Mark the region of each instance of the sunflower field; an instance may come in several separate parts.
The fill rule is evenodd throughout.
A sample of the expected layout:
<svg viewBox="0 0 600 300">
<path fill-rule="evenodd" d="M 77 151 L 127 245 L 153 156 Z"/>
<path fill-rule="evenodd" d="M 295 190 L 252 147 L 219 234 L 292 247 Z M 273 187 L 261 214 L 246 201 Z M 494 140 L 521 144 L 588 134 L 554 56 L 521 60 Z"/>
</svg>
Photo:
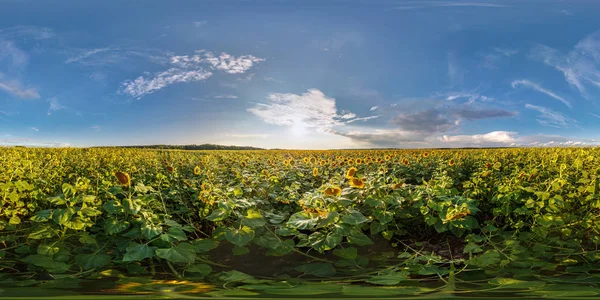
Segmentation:
<svg viewBox="0 0 600 300">
<path fill-rule="evenodd" d="M 404 290 L 416 294 L 438 289 L 455 289 L 460 282 L 477 286 L 480 279 L 493 287 L 518 287 L 524 283 L 530 289 L 559 282 L 562 274 L 588 284 L 600 282 L 600 148 L 463 149 L 451 150 L 190 151 L 108 148 L 70 149 L 1 148 L 0 161 L 0 286 L 25 280 L 128 276 L 150 278 L 165 283 L 185 280 L 241 287 L 243 291 L 262 290 L 279 291 L 280 280 L 318 282 L 337 280 L 345 284 L 357 283 L 376 287 L 397 288 L 413 281 L 436 281 L 442 285 Z M 355 291 L 365 286 L 339 285 L 312 286 L 311 291 L 345 288 Z M 593 293 L 600 294 L 600 288 L 587 286 Z"/>
</svg>

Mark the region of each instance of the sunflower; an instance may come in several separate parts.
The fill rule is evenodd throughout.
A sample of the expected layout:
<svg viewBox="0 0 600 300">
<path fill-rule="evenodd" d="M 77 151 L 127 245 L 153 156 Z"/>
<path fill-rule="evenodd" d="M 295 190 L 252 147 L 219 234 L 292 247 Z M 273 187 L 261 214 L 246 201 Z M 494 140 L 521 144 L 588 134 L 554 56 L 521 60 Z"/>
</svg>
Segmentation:
<svg viewBox="0 0 600 300">
<path fill-rule="evenodd" d="M 200 173 L 200 168 L 199 166 L 195 166 L 194 170 L 193 171 L 195 175 L 199 175 Z"/>
<path fill-rule="evenodd" d="M 454 159 L 450 159 L 450 161 L 448 163 L 449 166 L 454 166 L 455 164 L 455 163 Z"/>
<path fill-rule="evenodd" d="M 407 158 L 403 158 L 402 163 L 406 166 L 408 166 L 409 162 Z"/>
<path fill-rule="evenodd" d="M 351 178 L 353 179 L 350 179 L 350 186 L 357 188 L 363 188 L 365 186 L 365 182 L 364 179 L 355 178 Z"/>
<path fill-rule="evenodd" d="M 359 165 L 363 163 L 362 159 L 358 158 L 356 160 L 356 164 Z"/>
<path fill-rule="evenodd" d="M 309 161 L 310 161 L 308 157 L 304 157 L 306 158 L 303 158 L 303 162 L 305 163 L 309 163 Z"/>
<path fill-rule="evenodd" d="M 354 167 L 349 168 L 346 174 L 346 178 L 353 178 L 357 171 L 358 170 Z"/>
<path fill-rule="evenodd" d="M 270 174 L 265 170 L 264 169 L 261 171 L 262 175 L 264 175 L 265 177 L 269 177 Z"/>
<path fill-rule="evenodd" d="M 167 171 L 172 172 L 170 173 L 174 172 L 174 168 L 172 166 L 168 166 L 166 167 Z"/>
<path fill-rule="evenodd" d="M 315 178 L 316 177 L 318 176 L 319 172 L 318 168 L 315 167 L 314 169 L 313 167 L 312 174 Z"/>
<path fill-rule="evenodd" d="M 341 188 L 337 187 L 330 187 L 325 189 L 324 194 L 328 196 L 340 196 L 342 191 Z"/>
<path fill-rule="evenodd" d="M 283 161 L 283 162 L 285 166 L 289 166 L 290 165 L 290 161 L 286 160 Z"/>
<path fill-rule="evenodd" d="M 245 161 L 242 161 L 241 164 L 241 166 L 245 168 L 247 165 Z"/>
<path fill-rule="evenodd" d="M 127 173 L 118 171 L 116 172 L 115 173 L 115 177 L 116 175 L 118 181 L 123 185 L 128 186 L 130 186 L 130 177 Z"/>
<path fill-rule="evenodd" d="M 427 158 L 429 155 L 429 153 L 427 152 L 425 152 L 421 155 L 425 158 Z"/>
</svg>

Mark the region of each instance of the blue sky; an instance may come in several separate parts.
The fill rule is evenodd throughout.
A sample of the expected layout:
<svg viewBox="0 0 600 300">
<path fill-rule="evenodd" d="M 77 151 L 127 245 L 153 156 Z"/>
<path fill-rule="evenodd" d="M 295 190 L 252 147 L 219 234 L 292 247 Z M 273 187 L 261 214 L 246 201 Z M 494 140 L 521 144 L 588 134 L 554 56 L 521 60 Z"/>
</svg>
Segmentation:
<svg viewBox="0 0 600 300">
<path fill-rule="evenodd" d="M 70 146 L 213 143 L 278 148 L 329 149 L 333 148 L 594 145 L 600 141 L 600 1 L 328 1 L 222 1 L 40 1 L 0 0 L 0 145 Z"/>
</svg>

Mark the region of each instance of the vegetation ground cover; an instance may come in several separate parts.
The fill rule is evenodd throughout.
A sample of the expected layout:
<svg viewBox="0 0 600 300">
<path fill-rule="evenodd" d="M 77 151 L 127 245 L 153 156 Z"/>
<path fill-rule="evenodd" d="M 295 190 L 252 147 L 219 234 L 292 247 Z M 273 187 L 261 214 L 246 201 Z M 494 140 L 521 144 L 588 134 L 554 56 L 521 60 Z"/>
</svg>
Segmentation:
<svg viewBox="0 0 600 300">
<path fill-rule="evenodd" d="M 464 150 L 190 151 L 111 148 L 87 149 L 52 149 L 4 148 L 0 150 L 0 296 L 11 296 L 17 287 L 34 286 L 47 296 L 50 289 L 76 293 L 77 287 L 95 284 L 103 293 L 153 295 L 187 294 L 199 297 L 306 296 L 322 295 L 369 296 L 424 296 L 468 293 L 515 292 L 547 297 L 571 296 L 578 297 L 599 295 L 600 229 L 600 148 L 471 149 Z"/>
</svg>

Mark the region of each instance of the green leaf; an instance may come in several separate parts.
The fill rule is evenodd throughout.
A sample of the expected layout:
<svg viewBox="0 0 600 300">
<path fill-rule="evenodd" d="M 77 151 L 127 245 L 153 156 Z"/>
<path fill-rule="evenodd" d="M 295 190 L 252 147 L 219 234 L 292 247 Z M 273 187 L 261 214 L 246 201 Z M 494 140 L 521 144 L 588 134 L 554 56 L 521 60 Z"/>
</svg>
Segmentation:
<svg viewBox="0 0 600 300">
<path fill-rule="evenodd" d="M 356 210 L 348 210 L 346 214 L 344 214 L 341 218 L 342 222 L 347 224 L 354 225 L 358 225 L 369 221 L 369 219 L 365 217 L 362 213 Z"/>
<path fill-rule="evenodd" d="M 357 244 L 355 245 L 361 246 L 372 245 L 373 241 L 366 235 L 361 232 L 354 232 L 349 236 L 347 238 L 348 242 L 352 244 Z"/>
<path fill-rule="evenodd" d="M 307 264 L 301 265 L 295 268 L 296 271 L 301 272 L 307 275 L 311 275 L 319 277 L 328 277 L 332 276 L 336 274 L 336 270 L 331 263 L 311 263 Z"/>
<path fill-rule="evenodd" d="M 196 255 L 194 247 L 188 243 L 182 243 L 171 248 L 163 249 L 156 249 L 156 256 L 167 260 L 171 262 L 178 263 L 192 263 L 196 260 Z"/>
<path fill-rule="evenodd" d="M 199 276 L 206 276 L 212 272 L 213 271 L 211 266 L 207 264 L 191 264 L 186 270 L 186 272 L 197 273 L 198 273 Z"/>
<path fill-rule="evenodd" d="M 69 269 L 69 265 L 63 262 L 54 261 L 51 257 L 43 255 L 37 254 L 33 254 L 35 255 L 30 255 L 24 258 L 23 257 L 23 262 L 43 268 L 52 273 L 64 273 Z"/>
<path fill-rule="evenodd" d="M 63 209 L 55 209 L 53 212 L 52 218 L 54 222 L 60 225 L 64 225 L 69 222 L 71 218 L 74 214 L 75 212 L 73 208 L 67 208 Z"/>
<path fill-rule="evenodd" d="M 138 199 L 132 199 L 126 198 L 121 201 L 125 210 L 128 214 L 135 215 L 140 211 L 142 207 L 141 208 L 142 201 Z"/>
<path fill-rule="evenodd" d="M 321 232 L 315 232 L 308 237 L 309 245 L 313 248 L 321 253 L 325 251 L 330 250 L 341 244 L 343 238 L 340 234 L 334 233 L 325 234 Z"/>
<path fill-rule="evenodd" d="M 56 246 L 52 245 L 42 244 L 40 244 L 37 249 L 37 253 L 42 255 L 51 256 L 59 252 L 60 248 Z"/>
<path fill-rule="evenodd" d="M 168 233 L 161 234 L 160 239 L 165 241 L 168 242 L 183 241 L 187 240 L 187 237 L 184 231 L 179 227 L 170 227 L 167 232 Z"/>
<path fill-rule="evenodd" d="M 17 225 L 21 223 L 21 219 L 18 216 L 14 215 L 9 219 L 9 224 L 12 225 Z"/>
<path fill-rule="evenodd" d="M 123 258 L 123 262 L 134 261 L 140 261 L 144 259 L 153 257 L 157 248 L 158 247 L 151 247 L 145 244 L 132 243 L 126 248 L 126 252 Z"/>
<path fill-rule="evenodd" d="M 241 229 L 231 228 L 228 229 L 225 235 L 226 240 L 239 247 L 244 246 L 251 242 L 255 235 L 255 231 L 251 228 L 247 226 L 243 226 Z"/>
<path fill-rule="evenodd" d="M 142 235 L 147 239 L 152 239 L 162 232 L 162 226 L 151 223 L 146 223 L 140 227 Z"/>
<path fill-rule="evenodd" d="M 109 200 L 104 203 L 102 207 L 104 210 L 110 214 L 117 214 L 123 212 L 124 210 L 120 203 L 114 200 Z"/>
<path fill-rule="evenodd" d="M 216 248 L 219 244 L 219 241 L 212 239 L 197 239 L 193 241 L 192 242 L 196 252 L 200 253 L 209 251 Z"/>
<path fill-rule="evenodd" d="M 294 228 L 302 230 L 308 230 L 314 228 L 317 223 L 318 219 L 319 218 L 313 218 L 311 215 L 304 211 L 303 211 L 295 213 L 291 216 L 286 224 Z"/>
<path fill-rule="evenodd" d="M 35 222 L 45 222 L 49 220 L 52 216 L 53 209 L 47 209 L 45 210 L 39 211 L 29 219 L 32 221 Z"/>
<path fill-rule="evenodd" d="M 256 228 L 264 226 L 266 222 L 263 217 L 259 211 L 253 209 L 249 209 L 245 218 L 243 219 L 242 220 L 242 224 L 252 228 Z"/>
<path fill-rule="evenodd" d="M 472 242 L 470 242 L 464 247 L 463 252 L 464 253 L 478 253 L 483 251 L 483 249 L 476 244 Z"/>
<path fill-rule="evenodd" d="M 358 255 L 358 250 L 354 247 L 350 247 L 346 248 L 338 248 L 333 251 L 333 254 L 339 257 L 349 259 L 355 259 Z"/>
<path fill-rule="evenodd" d="M 95 254 L 79 254 L 75 256 L 75 262 L 85 270 L 93 269 L 101 267 L 108 264 L 111 260 L 111 256 L 104 254 L 93 253 Z"/>
<path fill-rule="evenodd" d="M 107 234 L 112 235 L 119 233 L 125 230 L 129 227 L 129 222 L 125 221 L 118 220 L 113 218 L 109 218 L 105 223 L 104 225 L 104 229 Z"/>
</svg>

